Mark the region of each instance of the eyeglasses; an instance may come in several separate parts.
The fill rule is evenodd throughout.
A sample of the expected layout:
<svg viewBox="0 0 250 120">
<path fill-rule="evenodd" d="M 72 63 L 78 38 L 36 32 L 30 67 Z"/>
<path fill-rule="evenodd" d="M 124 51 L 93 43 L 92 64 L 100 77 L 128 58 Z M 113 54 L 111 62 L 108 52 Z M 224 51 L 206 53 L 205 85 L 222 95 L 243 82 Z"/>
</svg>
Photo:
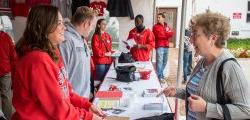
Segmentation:
<svg viewBox="0 0 250 120">
<path fill-rule="evenodd" d="M 202 35 L 195 32 L 192 32 L 190 36 L 190 38 L 195 39 L 200 36 Z"/>
</svg>

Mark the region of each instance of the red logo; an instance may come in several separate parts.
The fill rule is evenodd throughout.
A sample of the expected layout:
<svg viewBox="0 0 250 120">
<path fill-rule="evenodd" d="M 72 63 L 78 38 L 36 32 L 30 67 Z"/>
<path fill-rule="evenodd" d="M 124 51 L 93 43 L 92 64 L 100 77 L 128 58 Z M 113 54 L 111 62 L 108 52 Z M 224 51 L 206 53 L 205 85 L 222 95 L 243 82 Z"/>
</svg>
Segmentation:
<svg viewBox="0 0 250 120">
<path fill-rule="evenodd" d="M 239 13 L 233 13 L 233 19 L 241 19 L 241 15 L 243 14 Z"/>
</svg>

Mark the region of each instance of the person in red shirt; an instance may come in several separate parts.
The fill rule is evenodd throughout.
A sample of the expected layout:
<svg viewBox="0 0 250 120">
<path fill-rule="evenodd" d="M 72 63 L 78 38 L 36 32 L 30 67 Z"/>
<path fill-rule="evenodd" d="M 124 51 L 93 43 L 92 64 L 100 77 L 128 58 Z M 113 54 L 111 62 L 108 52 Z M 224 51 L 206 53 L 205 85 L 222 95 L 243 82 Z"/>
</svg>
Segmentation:
<svg viewBox="0 0 250 120">
<path fill-rule="evenodd" d="M 164 77 L 163 72 L 167 63 L 168 59 L 168 50 L 170 41 L 169 38 L 171 38 L 173 34 L 173 32 L 171 28 L 169 27 L 165 21 L 165 15 L 163 13 L 159 13 L 157 17 L 157 25 L 156 23 L 153 27 L 153 32 L 155 36 L 156 60 L 156 67 L 158 78 L 163 82 Z"/>
<path fill-rule="evenodd" d="M 107 72 L 112 62 L 111 54 L 112 50 L 112 39 L 110 35 L 105 31 L 106 29 L 106 23 L 105 19 L 99 19 L 97 22 L 95 32 L 92 38 L 92 42 L 93 58 L 94 62 L 96 66 L 96 79 L 101 81 L 104 79 L 105 75 Z"/>
<path fill-rule="evenodd" d="M 22 37 L 17 43 L 16 48 L 18 58 L 14 75 L 13 84 L 13 104 L 16 110 L 11 120 L 52 120 L 100 120 L 105 116 L 102 111 L 90 103 L 88 99 L 79 96 L 72 90 L 71 86 L 67 81 L 68 75 L 63 63 L 58 47 L 59 43 L 64 42 L 64 32 L 65 28 L 62 16 L 55 6 L 41 5 L 32 7 L 28 16 L 26 29 Z"/>
<path fill-rule="evenodd" d="M 9 120 L 12 114 L 11 93 L 11 73 L 13 72 L 14 68 L 14 63 L 16 59 L 16 53 L 14 48 L 14 44 L 11 38 L 7 33 L 0 31 L 0 69 L 0 91 L 2 103 L 2 108 L 4 115 Z"/>
<path fill-rule="evenodd" d="M 135 28 L 132 29 L 129 33 L 127 40 L 134 39 L 134 41 L 137 43 L 131 48 L 130 48 L 127 46 L 130 50 L 130 54 L 131 53 L 134 60 L 139 61 L 149 61 L 150 57 L 151 50 L 155 47 L 155 40 L 154 35 L 149 28 L 145 28 L 144 23 L 143 25 L 144 17 L 141 15 L 137 15 L 135 18 Z"/>
</svg>

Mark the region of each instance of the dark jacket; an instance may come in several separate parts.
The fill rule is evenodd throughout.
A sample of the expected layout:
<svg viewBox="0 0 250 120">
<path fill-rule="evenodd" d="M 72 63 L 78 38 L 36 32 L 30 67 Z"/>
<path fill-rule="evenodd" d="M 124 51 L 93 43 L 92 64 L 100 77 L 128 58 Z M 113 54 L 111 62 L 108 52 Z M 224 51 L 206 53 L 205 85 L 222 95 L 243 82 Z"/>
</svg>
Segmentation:
<svg viewBox="0 0 250 120">
<path fill-rule="evenodd" d="M 110 0 L 108 1 L 107 10 L 109 11 L 110 17 L 123 17 L 130 16 L 131 19 L 134 19 L 134 15 L 132 7 L 131 2 L 130 0 Z"/>
</svg>

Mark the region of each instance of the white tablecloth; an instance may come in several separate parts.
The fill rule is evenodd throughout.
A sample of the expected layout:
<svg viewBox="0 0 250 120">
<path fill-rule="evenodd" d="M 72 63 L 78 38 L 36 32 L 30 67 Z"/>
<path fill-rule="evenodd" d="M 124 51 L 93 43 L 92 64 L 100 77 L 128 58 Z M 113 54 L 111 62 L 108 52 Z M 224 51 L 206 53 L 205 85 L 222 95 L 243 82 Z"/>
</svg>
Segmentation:
<svg viewBox="0 0 250 120">
<path fill-rule="evenodd" d="M 142 97 L 143 90 L 156 88 L 161 91 L 161 86 L 158 79 L 152 64 L 151 62 L 137 62 L 132 64 L 138 68 L 142 68 L 151 69 L 152 71 L 150 75 L 150 79 L 148 80 L 140 80 L 128 83 L 123 82 L 119 82 L 113 78 L 116 78 L 116 73 L 114 67 L 114 65 L 111 65 L 110 69 L 106 75 L 104 80 L 100 87 L 99 91 L 103 91 L 108 90 L 111 84 L 115 85 L 119 88 L 121 88 L 123 92 L 123 96 L 121 100 L 121 105 L 120 109 L 122 109 L 126 110 L 126 111 L 119 114 L 114 114 L 110 112 L 106 112 L 110 115 L 121 116 L 130 117 L 131 120 L 143 117 L 146 117 L 155 115 L 159 115 L 166 112 L 170 113 L 173 111 L 171 111 L 167 100 L 165 96 L 163 95 L 159 97 Z M 159 110 L 145 110 L 143 109 L 143 105 L 149 103 L 163 103 L 163 109 Z M 132 89 L 131 91 L 122 89 L 127 87 L 131 87 Z M 93 103 L 96 104 L 98 103 L 98 98 L 96 98 Z M 135 76 L 139 78 L 139 74 L 137 71 Z M 129 104 L 128 108 L 123 106 L 126 105 Z M 125 64 L 120 64 L 120 63 L 117 65 L 127 65 Z"/>
</svg>

